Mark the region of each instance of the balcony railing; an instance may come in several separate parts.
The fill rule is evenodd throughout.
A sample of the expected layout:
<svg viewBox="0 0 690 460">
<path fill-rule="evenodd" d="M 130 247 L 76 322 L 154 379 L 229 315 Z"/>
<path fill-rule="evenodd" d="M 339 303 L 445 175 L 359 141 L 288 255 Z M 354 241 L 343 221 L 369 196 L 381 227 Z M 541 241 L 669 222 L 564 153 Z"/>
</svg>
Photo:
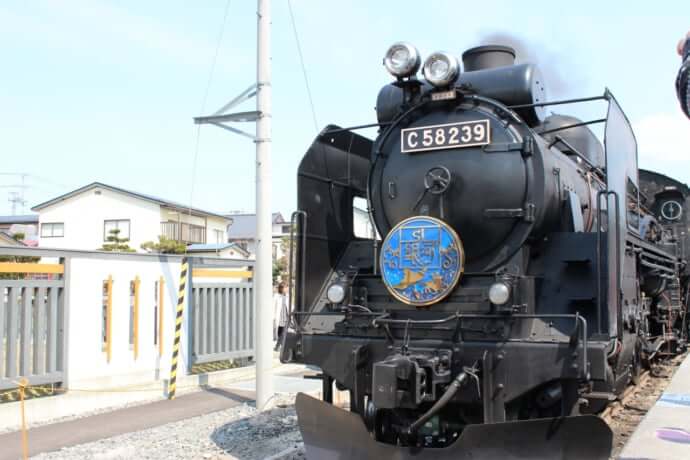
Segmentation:
<svg viewBox="0 0 690 460">
<path fill-rule="evenodd" d="M 166 238 L 182 242 L 187 244 L 194 243 L 206 243 L 206 227 L 191 224 L 172 221 L 161 222 L 161 234 Z"/>
</svg>

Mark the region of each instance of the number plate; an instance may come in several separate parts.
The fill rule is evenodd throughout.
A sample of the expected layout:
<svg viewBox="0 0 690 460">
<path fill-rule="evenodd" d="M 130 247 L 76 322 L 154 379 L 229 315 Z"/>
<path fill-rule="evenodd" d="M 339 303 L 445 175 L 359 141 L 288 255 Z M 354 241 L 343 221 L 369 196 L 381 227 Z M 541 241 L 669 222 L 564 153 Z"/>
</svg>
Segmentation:
<svg viewBox="0 0 690 460">
<path fill-rule="evenodd" d="M 411 128 L 401 130 L 401 153 L 410 153 L 442 149 L 468 147 L 490 144 L 490 124 L 488 119 L 483 120 L 452 123 Z"/>
</svg>

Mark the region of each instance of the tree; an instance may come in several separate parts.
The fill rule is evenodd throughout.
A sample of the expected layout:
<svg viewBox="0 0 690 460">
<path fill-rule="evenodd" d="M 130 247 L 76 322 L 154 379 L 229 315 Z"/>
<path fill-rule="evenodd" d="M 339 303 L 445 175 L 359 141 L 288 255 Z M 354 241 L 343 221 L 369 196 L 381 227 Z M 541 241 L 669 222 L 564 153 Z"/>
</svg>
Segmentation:
<svg viewBox="0 0 690 460">
<path fill-rule="evenodd" d="M 108 243 L 104 243 L 100 249 L 104 251 L 115 252 L 135 252 L 135 249 L 131 248 L 127 243 L 129 242 L 129 238 L 122 238 L 119 236 L 120 230 L 116 228 L 111 230 L 110 229 L 107 239 Z"/>
<path fill-rule="evenodd" d="M 0 256 L 0 262 L 21 263 L 38 263 L 41 257 L 27 256 Z M 0 273 L 0 279 L 13 279 L 13 280 L 26 278 L 26 274 L 20 273 Z M 16 233 L 12 234 L 12 238 L 16 241 L 21 241 L 25 238 L 25 234 L 21 232 Z"/>
<path fill-rule="evenodd" d="M 284 282 L 286 282 L 288 277 L 288 273 L 290 268 L 288 259 L 289 251 L 289 243 L 290 239 L 289 236 L 282 237 L 280 242 L 280 246 L 282 257 L 273 260 L 273 285 L 277 284 L 279 279 Z"/>
<path fill-rule="evenodd" d="M 287 273 L 287 262 L 285 257 L 273 261 L 272 272 L 273 284 L 276 285 L 278 284 L 279 280 L 285 281 Z"/>
<path fill-rule="evenodd" d="M 141 248 L 149 252 L 165 254 L 182 254 L 186 252 L 186 245 L 183 243 L 166 237 L 161 234 L 158 238 L 159 242 L 148 241 L 142 244 Z"/>
</svg>

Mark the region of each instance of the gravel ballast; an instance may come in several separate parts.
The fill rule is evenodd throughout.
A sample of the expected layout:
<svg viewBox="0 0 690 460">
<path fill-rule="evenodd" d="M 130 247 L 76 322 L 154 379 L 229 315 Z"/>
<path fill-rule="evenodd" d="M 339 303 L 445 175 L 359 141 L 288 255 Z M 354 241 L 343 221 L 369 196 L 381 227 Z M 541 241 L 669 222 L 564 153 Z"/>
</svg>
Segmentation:
<svg viewBox="0 0 690 460">
<path fill-rule="evenodd" d="M 263 413 L 258 413 L 251 402 L 226 410 L 191 418 L 145 430 L 121 435 L 93 442 L 65 448 L 58 451 L 41 454 L 31 458 L 42 460 L 84 459 L 105 460 L 133 459 L 164 459 L 169 460 L 186 459 L 291 460 L 304 459 L 303 450 L 294 407 L 294 395 L 281 395 L 275 402 L 276 408 Z"/>
</svg>

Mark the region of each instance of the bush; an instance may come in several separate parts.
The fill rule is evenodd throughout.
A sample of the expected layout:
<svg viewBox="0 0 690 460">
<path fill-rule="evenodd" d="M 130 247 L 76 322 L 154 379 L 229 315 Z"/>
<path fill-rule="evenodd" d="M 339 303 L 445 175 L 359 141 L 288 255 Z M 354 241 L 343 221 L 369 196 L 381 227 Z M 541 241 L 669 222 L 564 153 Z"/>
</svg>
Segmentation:
<svg viewBox="0 0 690 460">
<path fill-rule="evenodd" d="M 148 241 L 142 244 L 141 248 L 149 252 L 165 254 L 182 254 L 186 252 L 186 246 L 184 243 L 174 240 L 173 240 L 161 235 L 158 237 L 159 241 L 157 243 L 152 241 Z"/>
</svg>

